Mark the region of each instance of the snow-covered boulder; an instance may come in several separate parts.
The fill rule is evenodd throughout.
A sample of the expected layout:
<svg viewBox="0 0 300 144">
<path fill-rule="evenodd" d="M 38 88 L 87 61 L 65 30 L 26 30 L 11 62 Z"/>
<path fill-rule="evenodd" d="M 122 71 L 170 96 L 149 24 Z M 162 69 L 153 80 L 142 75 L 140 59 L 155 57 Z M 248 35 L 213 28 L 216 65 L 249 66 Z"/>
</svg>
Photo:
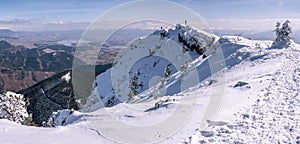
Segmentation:
<svg viewBox="0 0 300 144">
<path fill-rule="evenodd" d="M 67 109 L 63 109 L 65 110 L 58 110 L 57 112 L 53 112 L 51 116 L 49 118 L 47 122 L 48 123 L 43 123 L 44 126 L 50 127 L 63 126 L 71 123 L 77 120 L 81 117 L 80 113 L 76 111 Z"/>
</svg>

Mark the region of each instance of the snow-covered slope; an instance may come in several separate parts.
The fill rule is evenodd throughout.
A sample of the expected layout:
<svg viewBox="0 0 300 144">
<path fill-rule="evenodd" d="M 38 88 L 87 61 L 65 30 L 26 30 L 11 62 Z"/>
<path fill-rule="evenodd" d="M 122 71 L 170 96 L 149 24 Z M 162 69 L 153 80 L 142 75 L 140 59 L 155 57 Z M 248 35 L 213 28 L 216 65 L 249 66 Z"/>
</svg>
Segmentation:
<svg viewBox="0 0 300 144">
<path fill-rule="evenodd" d="M 202 31 L 197 30 L 189 26 L 183 25 L 178 25 L 173 29 L 163 30 L 158 30 L 146 37 L 140 38 L 134 41 L 126 48 L 121 52 L 114 65 L 114 67 L 98 76 L 96 81 L 97 85 L 93 91 L 93 94 L 89 97 L 86 105 L 84 106 L 83 111 L 91 111 L 104 106 L 112 106 L 122 102 L 136 103 L 154 99 L 166 95 L 173 95 L 193 86 L 208 78 L 213 74 L 218 72 L 223 69 L 233 67 L 248 58 L 253 61 L 265 56 L 260 47 L 268 47 L 270 42 L 266 43 L 262 42 L 255 43 L 247 39 L 236 37 L 228 37 L 220 38 L 212 34 Z M 171 72 L 166 78 L 166 68 Z M 133 87 L 133 80 L 135 85 Z M 251 47 L 252 49 L 247 49 Z"/>
<path fill-rule="evenodd" d="M 167 95 L 172 95 L 180 92 L 185 89 L 198 83 L 198 80 L 188 79 L 188 76 L 184 76 L 187 80 L 183 81 L 184 77 L 183 75 L 187 69 L 194 71 L 193 75 L 195 75 L 196 69 L 192 65 L 202 61 L 201 57 L 211 56 L 209 55 L 217 50 L 219 37 L 204 31 L 197 30 L 189 26 L 177 24 L 175 28 L 166 30 L 162 29 L 156 31 L 149 36 L 136 39 L 120 52 L 114 64 L 113 68 L 99 75 L 96 80 L 97 86 L 94 91 L 94 94 L 89 98 L 89 100 L 93 99 L 93 102 L 88 101 L 86 106 L 84 106 L 84 110 L 93 110 L 91 107 L 113 106 L 121 102 L 135 102 L 139 99 L 150 97 L 155 99 L 160 96 Z M 209 76 L 210 70 L 204 71 L 201 75 L 200 81 Z M 100 96 L 102 102 L 96 102 L 97 97 L 91 98 L 96 95 Z M 98 106 L 94 106 L 92 103 L 97 103 Z"/>
<path fill-rule="evenodd" d="M 132 78 L 139 69 L 141 77 L 137 80 L 145 81 L 144 86 L 137 89 L 138 94 L 125 104 L 118 99 L 113 100 L 111 73 L 115 70 L 111 69 L 97 77 L 97 85 L 93 94 L 87 99 L 88 103 L 82 111 L 94 111 L 87 113 L 74 112 L 65 123 L 66 126 L 58 126 L 54 128 L 41 128 L 21 126 L 4 120 L 0 120 L 0 143 L 102 143 L 145 143 L 156 142 L 169 144 L 170 143 L 260 143 L 288 142 L 296 143 L 300 132 L 298 122 L 300 118 L 299 100 L 298 95 L 299 91 L 298 86 L 299 76 L 298 61 L 300 47 L 296 44 L 292 44 L 290 48 L 276 49 L 269 49 L 272 43 L 271 41 L 261 41 L 249 40 L 241 37 L 226 36 L 216 39 L 220 47 L 213 47 L 215 50 L 209 48 L 204 52 L 207 57 L 203 57 L 199 52 L 189 52 L 187 61 L 183 63 L 183 68 L 177 66 L 174 60 L 170 67 L 171 75 L 166 78 L 165 83 L 166 91 L 156 97 L 157 85 L 164 76 L 166 67 L 170 62 L 165 59 L 159 59 L 161 64 L 157 62 L 158 58 L 154 56 L 144 57 L 130 67 L 131 73 L 126 73 Z M 178 34 L 167 34 L 167 35 L 156 37 L 151 36 L 137 40 L 141 45 L 148 40 L 160 44 L 171 39 L 177 43 L 176 38 Z M 182 80 L 185 76 L 190 83 L 185 83 L 187 87 L 182 88 Z M 112 103 L 111 107 L 103 107 L 102 101 Z M 197 77 L 197 80 L 188 79 L 189 74 L 193 78 Z M 184 47 L 184 43 L 178 43 L 180 48 Z M 153 72 L 149 72 L 151 68 L 156 70 Z M 153 65 L 155 61 L 157 69 Z"/>
<path fill-rule="evenodd" d="M 103 144 L 109 143 L 109 141 L 105 139 L 101 138 L 99 140 L 99 136 L 96 131 L 83 127 L 84 124 L 82 123 L 79 125 L 75 125 L 75 124 L 68 126 L 52 128 L 32 127 L 24 126 L 4 119 L 0 119 L 0 143 L 3 144 L 55 144 L 53 143 L 60 144 L 84 144 L 82 143 L 92 144 L 96 143 Z"/>
<path fill-rule="evenodd" d="M 292 44 L 292 46 L 281 50 L 276 49 L 272 53 L 271 49 L 267 58 L 273 57 L 271 58 L 276 59 L 278 63 L 271 63 L 275 65 L 265 67 L 266 72 L 261 74 L 255 79 L 260 80 L 259 84 L 253 85 L 259 90 L 255 93 L 248 95 L 243 94 L 242 97 L 250 97 L 252 100 L 247 104 L 242 104 L 239 110 L 234 110 L 234 114 L 228 121 L 228 113 L 217 119 L 227 121 L 221 125 L 212 124 L 204 129 L 198 130 L 188 138 L 185 139 L 184 143 L 190 143 L 194 144 L 203 143 L 300 143 L 300 127 L 299 123 L 300 119 L 299 114 L 300 110 L 299 107 L 300 103 L 299 94 L 299 66 L 300 46 L 296 44 Z M 274 67 L 280 63 L 280 69 L 275 70 Z M 269 84 L 263 85 L 267 79 Z M 226 108 L 221 111 L 228 112 Z M 253 75 L 252 70 L 249 74 Z M 208 124 L 212 123 L 216 122 L 208 122 Z M 234 102 L 230 104 L 237 104 Z"/>
</svg>

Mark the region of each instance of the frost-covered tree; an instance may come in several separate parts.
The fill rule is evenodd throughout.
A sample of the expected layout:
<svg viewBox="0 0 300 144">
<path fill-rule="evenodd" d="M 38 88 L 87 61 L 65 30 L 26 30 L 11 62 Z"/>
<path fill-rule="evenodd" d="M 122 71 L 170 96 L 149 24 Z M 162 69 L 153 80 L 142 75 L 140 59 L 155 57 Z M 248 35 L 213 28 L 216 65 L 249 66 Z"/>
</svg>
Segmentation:
<svg viewBox="0 0 300 144">
<path fill-rule="evenodd" d="M 291 21 L 287 20 L 281 25 L 278 21 L 275 26 L 276 27 L 274 31 L 275 31 L 276 37 L 276 38 L 273 43 L 272 46 L 275 47 L 282 47 L 289 46 L 291 43 L 293 38 L 292 34 L 292 30 L 290 26 L 290 22 Z"/>
<path fill-rule="evenodd" d="M 138 91 L 137 93 L 138 86 L 138 82 L 137 84 L 138 77 L 136 72 L 135 74 L 132 78 L 130 86 L 130 92 L 128 96 L 129 96 L 129 99 L 133 98 L 136 94 L 137 96 Z"/>
<path fill-rule="evenodd" d="M 166 68 L 165 67 L 164 77 L 167 78 L 171 75 L 171 71 L 170 68 L 171 64 L 168 64 Z"/>
<path fill-rule="evenodd" d="M 27 112 L 26 103 L 23 95 L 21 94 L 17 94 L 13 92 L 7 92 L 6 94 L 2 95 L 0 95 L 0 118 L 4 118 L 15 122 L 20 123 L 24 122 L 29 116 Z"/>
<path fill-rule="evenodd" d="M 279 38 L 280 33 L 280 29 L 281 23 L 279 22 L 277 22 L 275 26 L 276 27 L 274 31 L 275 31 L 276 37 L 276 39 Z"/>
</svg>

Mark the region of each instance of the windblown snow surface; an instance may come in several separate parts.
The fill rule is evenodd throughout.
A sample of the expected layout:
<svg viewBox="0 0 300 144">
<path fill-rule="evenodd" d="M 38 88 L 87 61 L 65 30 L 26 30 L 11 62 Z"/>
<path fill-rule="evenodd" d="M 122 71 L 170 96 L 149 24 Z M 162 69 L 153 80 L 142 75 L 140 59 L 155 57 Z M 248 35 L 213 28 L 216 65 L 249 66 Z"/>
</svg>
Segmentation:
<svg viewBox="0 0 300 144">
<path fill-rule="evenodd" d="M 256 93 L 241 93 L 241 95 L 234 95 L 237 97 L 247 97 L 252 99 L 249 104 L 241 105 L 240 109 L 234 113 L 232 119 L 226 121 L 226 123 L 222 123 L 215 121 L 208 122 L 209 125 L 206 129 L 198 130 L 182 143 L 190 143 L 194 144 L 199 143 L 296 143 L 300 143 L 300 117 L 299 80 L 300 76 L 299 59 L 299 45 L 293 45 L 293 46 L 279 50 L 268 50 L 269 55 L 275 59 L 280 60 L 283 64 L 276 70 L 275 62 L 268 63 L 274 66 L 262 68 L 271 71 L 266 72 L 262 72 L 258 75 L 251 73 L 256 70 L 251 70 L 248 74 L 254 77 L 245 81 L 259 81 L 260 84 L 249 84 L 252 86 L 259 86 Z M 234 105 L 238 103 L 234 100 L 228 103 Z M 259 60 L 263 63 L 267 62 L 271 60 Z M 222 116 L 219 120 L 226 120 Z M 258 64 L 254 64 L 256 68 L 258 69 Z M 266 81 L 270 84 L 265 83 Z"/>
<path fill-rule="evenodd" d="M 129 103 L 120 103 L 111 107 L 104 107 L 98 103 L 100 99 L 98 92 L 99 87 L 94 89 L 94 94 L 89 97 L 92 104 L 82 111 L 93 111 L 88 113 L 80 112 L 74 112 L 71 116 L 66 119 L 65 125 L 52 128 L 45 128 L 24 126 L 2 119 L 0 121 L 0 144 L 28 144 L 37 143 L 41 144 L 56 143 L 70 143 L 74 144 L 91 143 L 109 144 L 117 142 L 138 143 L 144 142 L 145 143 L 153 142 L 152 140 L 159 139 L 158 143 L 190 143 L 194 144 L 203 143 L 299 143 L 300 139 L 300 127 L 298 122 L 300 121 L 300 104 L 299 93 L 300 67 L 298 66 L 300 54 L 300 47 L 293 43 L 289 48 L 275 49 L 270 49 L 272 41 L 263 41 L 249 40 L 241 37 L 229 36 L 224 36 L 219 39 L 220 45 L 220 50 L 223 52 L 225 64 L 224 68 L 219 70 L 215 73 L 211 75 L 208 61 L 213 58 L 214 54 L 209 55 L 207 58 L 198 57 L 193 59 L 192 65 L 198 72 L 200 81 L 195 85 L 178 92 L 168 93 L 164 96 L 153 99 L 150 94 L 151 88 L 140 90 L 140 96 Z M 186 123 L 183 127 L 174 128 L 174 133 L 169 135 L 164 133 L 164 127 L 148 130 L 154 134 L 143 137 L 133 131 L 128 125 L 139 126 L 150 126 L 159 122 L 173 115 L 175 110 L 181 108 L 190 108 L 194 110 L 192 117 L 185 117 L 186 111 L 175 112 L 179 119 L 186 119 Z M 205 112 L 208 111 L 208 105 L 212 97 L 221 97 L 221 102 L 215 106 L 219 110 L 209 119 L 204 119 Z M 170 86 L 180 79 L 180 71 L 174 71 L 167 82 Z M 96 78 L 109 81 L 110 77 L 109 70 Z M 216 89 L 223 87 L 221 96 L 213 92 Z M 161 102 L 161 106 L 158 108 L 154 106 L 156 102 Z M 194 97 L 197 97 L 197 101 L 190 106 L 190 101 L 195 101 Z M 111 96 L 110 89 L 106 89 L 106 93 Z M 114 136 L 112 141 L 106 134 Z M 123 125 L 117 124 L 116 120 L 123 123 Z M 168 64 L 168 62 L 163 62 L 162 66 Z M 124 136 L 130 140 L 122 140 Z M 154 62 L 154 58 L 147 62 Z M 102 98 L 107 99 L 102 94 Z"/>
</svg>

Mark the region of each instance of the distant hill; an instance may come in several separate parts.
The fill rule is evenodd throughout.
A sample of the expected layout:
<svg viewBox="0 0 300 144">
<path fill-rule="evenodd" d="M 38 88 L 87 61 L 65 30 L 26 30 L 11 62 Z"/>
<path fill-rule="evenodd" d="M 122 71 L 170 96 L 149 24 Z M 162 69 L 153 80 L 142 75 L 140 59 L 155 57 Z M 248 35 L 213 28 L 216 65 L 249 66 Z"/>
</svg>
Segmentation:
<svg viewBox="0 0 300 144">
<path fill-rule="evenodd" d="M 0 43 L 0 50 L 8 49 L 9 48 L 13 47 L 11 44 L 3 40 L 1 40 Z"/>
<path fill-rule="evenodd" d="M 0 36 L 12 36 L 16 34 L 17 33 L 13 31 L 8 29 L 0 29 Z"/>
<path fill-rule="evenodd" d="M 79 107 L 76 101 L 79 98 L 78 95 L 82 95 L 84 97 L 88 97 L 91 93 L 92 86 L 95 76 L 103 72 L 113 65 L 109 64 L 107 65 L 99 65 L 95 66 L 89 65 L 85 65 L 74 70 L 73 71 L 69 70 L 63 71 L 37 83 L 30 87 L 22 90 L 17 93 L 23 94 L 27 98 L 29 102 L 28 107 L 28 113 L 32 114 L 33 121 L 38 125 L 42 125 L 42 122 L 47 120 L 52 113 L 53 112 L 62 109 L 78 109 Z M 81 85 L 79 90 L 75 91 L 80 93 L 75 94 L 72 82 L 73 73 L 76 73 L 75 81 L 80 81 Z M 92 79 L 87 79 L 86 75 L 93 75 Z"/>
</svg>

